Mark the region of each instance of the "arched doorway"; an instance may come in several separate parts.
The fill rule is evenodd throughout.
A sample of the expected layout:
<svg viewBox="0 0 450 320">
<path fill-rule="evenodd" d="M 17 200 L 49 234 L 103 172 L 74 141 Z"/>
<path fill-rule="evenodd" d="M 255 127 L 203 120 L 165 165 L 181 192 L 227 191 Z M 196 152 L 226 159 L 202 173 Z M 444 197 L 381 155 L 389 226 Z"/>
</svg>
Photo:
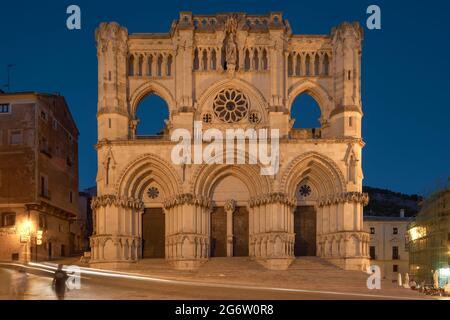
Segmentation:
<svg viewBox="0 0 450 320">
<path fill-rule="evenodd" d="M 316 241 L 317 216 L 315 207 L 316 191 L 313 185 L 306 178 L 298 185 L 296 193 L 297 203 L 294 213 L 294 231 L 295 235 L 294 254 L 296 256 L 316 256 Z"/>
<path fill-rule="evenodd" d="M 231 175 L 227 175 L 215 184 L 213 191 L 213 197 L 214 207 L 211 214 L 211 249 L 210 256 L 214 257 L 249 256 L 249 215 L 247 205 L 249 194 L 247 187 L 240 179 Z"/>
<path fill-rule="evenodd" d="M 165 215 L 162 208 L 146 208 L 142 216 L 142 258 L 165 258 Z"/>
</svg>

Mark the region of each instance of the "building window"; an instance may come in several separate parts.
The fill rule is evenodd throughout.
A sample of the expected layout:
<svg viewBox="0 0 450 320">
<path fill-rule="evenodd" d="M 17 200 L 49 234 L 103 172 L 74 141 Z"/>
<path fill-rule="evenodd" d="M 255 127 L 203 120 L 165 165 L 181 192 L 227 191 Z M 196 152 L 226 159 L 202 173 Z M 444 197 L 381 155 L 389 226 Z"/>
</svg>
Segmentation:
<svg viewBox="0 0 450 320">
<path fill-rule="evenodd" d="M 0 114 L 9 113 L 11 112 L 11 109 L 10 104 L 6 103 L 7 104 L 0 104 Z"/>
<path fill-rule="evenodd" d="M 41 197 L 49 198 L 50 197 L 50 193 L 48 189 L 48 177 L 44 176 L 41 176 L 40 179 L 40 192 Z"/>
<path fill-rule="evenodd" d="M 73 201 L 73 193 L 71 190 L 69 193 L 69 200 L 71 204 Z"/>
<path fill-rule="evenodd" d="M 375 227 L 370 227 L 370 234 L 375 234 Z"/>
<path fill-rule="evenodd" d="M 399 228 L 395 227 L 393 229 L 393 234 L 396 235 L 398 234 L 398 229 Z"/>
<path fill-rule="evenodd" d="M 39 215 L 39 228 L 42 229 L 46 229 L 47 227 L 47 220 L 45 216 L 41 215 Z"/>
<path fill-rule="evenodd" d="M 58 128 L 58 123 L 56 119 L 53 119 L 52 126 L 54 130 L 57 130 Z"/>
<path fill-rule="evenodd" d="M 10 133 L 10 144 L 13 145 L 20 145 L 22 144 L 23 140 L 22 130 L 12 130 Z"/>
<path fill-rule="evenodd" d="M 6 213 L 2 213 L 1 219 L 2 217 L 1 226 L 4 227 L 11 227 L 15 226 L 16 218 L 16 214 L 13 212 L 4 212 Z"/>
<path fill-rule="evenodd" d="M 393 265 L 393 272 L 398 272 L 398 265 Z"/>
<path fill-rule="evenodd" d="M 370 259 L 374 260 L 376 259 L 376 255 L 375 246 L 370 246 L 369 249 Z"/>
<path fill-rule="evenodd" d="M 398 260 L 399 258 L 399 253 L 398 246 L 393 246 L 392 249 L 392 259 L 394 260 Z"/>
<path fill-rule="evenodd" d="M 42 111 L 41 111 L 40 115 L 43 120 L 46 121 L 47 121 L 48 117 L 46 112 Z"/>
<path fill-rule="evenodd" d="M 448 233 L 448 240 L 450 243 L 450 233 Z"/>
</svg>

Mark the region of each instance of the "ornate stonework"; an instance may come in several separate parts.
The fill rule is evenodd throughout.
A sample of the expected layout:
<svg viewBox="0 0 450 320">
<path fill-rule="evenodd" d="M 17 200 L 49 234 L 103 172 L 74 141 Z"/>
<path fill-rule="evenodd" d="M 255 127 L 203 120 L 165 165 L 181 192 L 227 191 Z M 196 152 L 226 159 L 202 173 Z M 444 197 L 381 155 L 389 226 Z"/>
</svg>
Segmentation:
<svg viewBox="0 0 450 320">
<path fill-rule="evenodd" d="M 222 13 L 214 15 L 197 15 L 182 11 L 168 33 L 150 33 L 128 34 L 127 29 L 115 23 L 101 23 L 96 32 L 98 63 L 98 197 L 93 200 L 95 234 L 92 238 L 92 263 L 127 263 L 150 257 L 143 254 L 156 248 L 176 268 L 193 269 L 213 256 L 245 255 L 272 269 L 286 269 L 295 257 L 310 254 L 320 256 L 346 269 L 364 269 L 368 263 L 367 234 L 363 229 L 363 207 L 369 199 L 362 192 L 362 154 L 361 119 L 363 115 L 360 93 L 362 29 L 357 23 L 343 23 L 324 35 L 295 35 L 280 13 L 274 12 L 264 15 L 250 15 L 243 13 Z M 175 164 L 170 161 L 174 144 L 169 137 L 176 129 L 186 129 L 193 134 L 195 121 L 199 121 L 206 128 L 213 128 L 224 132 L 228 129 L 278 129 L 280 134 L 279 171 L 273 176 L 261 176 L 259 163 L 234 164 L 211 162 L 200 164 Z M 144 119 L 138 119 L 137 110 L 142 98 L 154 93 L 166 101 L 169 114 L 161 134 L 156 136 L 138 136 L 136 129 Z M 310 94 L 320 106 L 320 128 L 294 129 L 295 120 L 291 115 L 295 98 L 302 94 Z M 311 214 L 308 228 L 298 229 L 307 214 Z M 252 159 L 246 150 L 236 155 L 245 160 Z M 299 235 L 307 239 L 307 252 L 299 242 Z"/>
</svg>

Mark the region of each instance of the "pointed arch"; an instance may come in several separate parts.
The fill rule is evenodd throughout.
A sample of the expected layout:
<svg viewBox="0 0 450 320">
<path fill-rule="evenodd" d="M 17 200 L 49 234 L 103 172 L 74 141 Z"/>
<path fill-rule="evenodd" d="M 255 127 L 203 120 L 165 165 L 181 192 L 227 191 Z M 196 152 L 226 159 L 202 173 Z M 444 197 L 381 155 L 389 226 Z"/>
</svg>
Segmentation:
<svg viewBox="0 0 450 320">
<path fill-rule="evenodd" d="M 167 197 L 181 193 L 182 183 L 173 166 L 158 156 L 157 155 L 148 153 L 138 157 L 129 163 L 122 172 L 116 186 L 116 192 L 118 196 L 123 196 L 141 199 L 146 187 L 153 182 L 156 182 L 163 190 L 163 194 Z"/>
<path fill-rule="evenodd" d="M 231 79 L 225 79 L 217 82 L 207 88 L 200 96 L 198 100 L 198 106 L 203 107 L 208 100 L 212 98 L 221 90 L 227 87 L 230 87 L 238 89 L 249 95 L 250 100 L 251 104 L 257 103 L 265 109 L 267 108 L 267 103 L 262 93 L 254 86 L 248 82 L 244 80 L 236 78 Z"/>
<path fill-rule="evenodd" d="M 292 160 L 283 172 L 280 184 L 280 191 L 285 192 L 290 196 L 294 197 L 296 192 L 298 183 L 306 178 L 314 185 L 320 196 L 337 194 L 345 192 L 345 178 L 341 171 L 332 159 L 316 152 L 308 152 L 301 155 Z"/>
<path fill-rule="evenodd" d="M 289 112 L 295 99 L 295 98 L 305 92 L 312 96 L 317 102 L 319 106 L 321 111 L 322 117 L 328 117 L 330 112 L 332 109 L 332 100 L 331 96 L 323 86 L 310 80 L 301 80 L 290 87 L 288 91 L 288 100 L 287 105 Z"/>
<path fill-rule="evenodd" d="M 176 103 L 170 91 L 167 88 L 160 84 L 154 81 L 148 81 L 137 88 L 131 95 L 129 102 L 130 113 L 133 117 L 136 114 L 137 108 L 141 100 L 145 97 L 150 94 L 154 94 L 162 98 L 166 102 L 169 109 L 169 115 L 176 105 Z"/>
<path fill-rule="evenodd" d="M 210 198 L 216 184 L 224 178 L 231 175 L 242 181 L 245 185 L 251 197 L 252 197 L 262 194 L 270 193 L 272 189 L 269 177 L 261 175 L 260 170 L 260 166 L 256 164 L 249 164 L 250 155 L 247 153 L 243 154 L 239 154 L 238 157 L 243 157 L 247 164 L 214 164 L 215 159 L 211 159 L 209 162 L 202 165 L 195 171 L 191 180 L 191 186 L 190 188 L 192 193 L 202 195 Z M 224 160 L 227 154 L 227 153 L 225 153 L 216 156 L 222 156 Z"/>
</svg>

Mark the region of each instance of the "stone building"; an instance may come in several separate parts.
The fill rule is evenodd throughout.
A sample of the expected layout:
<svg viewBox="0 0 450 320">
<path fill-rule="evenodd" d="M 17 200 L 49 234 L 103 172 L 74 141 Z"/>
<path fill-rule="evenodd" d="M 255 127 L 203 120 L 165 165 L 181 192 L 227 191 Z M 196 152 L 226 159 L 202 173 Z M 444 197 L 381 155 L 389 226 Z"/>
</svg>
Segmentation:
<svg viewBox="0 0 450 320">
<path fill-rule="evenodd" d="M 164 258 L 177 268 L 194 268 L 214 256 L 249 256 L 270 269 L 286 269 L 296 256 L 309 255 L 322 257 L 345 269 L 365 269 L 369 260 L 369 236 L 363 227 L 363 208 L 368 196 L 362 193 L 362 149 L 364 145 L 361 135 L 362 106 L 360 85 L 363 30 L 358 23 L 342 23 L 326 35 L 296 35 L 281 14 L 249 15 L 242 13 L 227 13 L 212 15 L 194 15 L 188 12 L 181 12 L 178 20 L 174 21 L 168 33 L 145 33 L 129 34 L 126 28 L 114 22 L 100 24 L 96 31 L 98 63 L 98 196 L 93 200 L 94 220 L 94 234 L 91 238 L 91 262 L 95 265 L 133 262 L 143 258 Z M 179 142 L 171 139 L 178 129 L 185 129 L 192 134 L 196 123 L 200 123 L 203 129 L 213 128 L 223 132 L 228 129 L 279 129 L 279 169 L 275 175 L 261 175 L 261 163 L 251 163 L 247 150 L 241 154 L 244 163 L 174 163 L 171 159 L 173 148 Z M 136 134 L 136 128 L 143 119 L 137 119 L 136 112 L 142 99 L 151 94 L 160 96 L 167 104 L 169 115 L 162 135 L 141 137 Z M 291 108 L 296 97 L 304 93 L 312 96 L 321 108 L 320 128 L 294 129 Z M 222 154 L 234 158 L 235 152 L 231 150 Z"/>
<path fill-rule="evenodd" d="M 414 219 L 410 217 L 405 217 L 403 209 L 398 216 L 364 216 L 364 230 L 370 234 L 369 251 L 369 255 L 371 260 L 371 264 L 379 266 L 383 278 L 388 280 L 397 281 L 399 272 L 403 275 L 409 271 L 409 258 L 407 238 L 407 234 L 408 224 Z"/>
<path fill-rule="evenodd" d="M 1 218 L 0 231 L 0 260 L 45 260 L 70 255 L 78 231 L 72 224 L 78 213 L 78 151 L 77 147 L 78 131 L 63 96 L 29 92 L 24 93 L 0 93 L 0 214 Z"/>
<path fill-rule="evenodd" d="M 439 284 L 442 287 L 450 283 L 450 178 L 448 186 L 430 195 L 424 202 L 419 213 L 415 219 L 408 227 L 408 233 L 410 260 L 409 268 L 411 276 L 419 283 L 423 281 L 427 284 L 434 284 L 433 274 L 436 270 L 439 274 Z"/>
</svg>

